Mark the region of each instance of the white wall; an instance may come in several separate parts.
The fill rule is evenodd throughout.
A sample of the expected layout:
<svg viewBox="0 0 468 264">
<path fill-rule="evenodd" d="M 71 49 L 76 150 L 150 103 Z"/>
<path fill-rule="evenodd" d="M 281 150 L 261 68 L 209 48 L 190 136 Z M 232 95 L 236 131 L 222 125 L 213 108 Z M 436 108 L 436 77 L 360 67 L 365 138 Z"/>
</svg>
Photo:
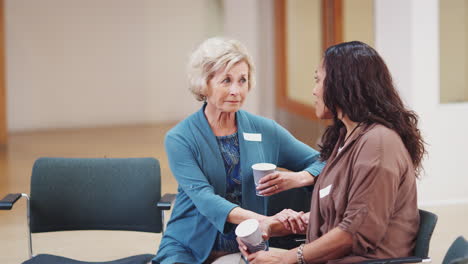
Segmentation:
<svg viewBox="0 0 468 264">
<path fill-rule="evenodd" d="M 257 1 L 243 0 L 224 0 L 224 33 L 227 37 L 234 38 L 240 41 L 245 45 L 253 59 L 258 71 L 259 66 L 258 62 L 259 57 L 258 40 L 259 42 L 257 33 L 259 32 L 258 27 L 258 5 Z M 249 92 L 247 99 L 243 108 L 246 110 L 259 115 L 259 108 L 258 103 L 259 91 L 258 87 L 262 86 L 261 81 L 257 83 L 257 87 Z"/>
<path fill-rule="evenodd" d="M 224 6 L 224 34 L 229 37 L 235 38 L 244 43 L 252 56 L 256 67 L 257 87 L 250 91 L 243 109 L 269 118 L 273 118 L 275 114 L 275 98 L 274 65 L 275 61 L 274 54 L 274 1 L 270 0 L 255 1 L 247 0 L 223 0 Z"/>
<path fill-rule="evenodd" d="M 7 81 L 7 106 L 9 131 L 56 128 L 156 122 L 181 119 L 199 107 L 200 103 L 196 102 L 187 89 L 185 72 L 188 55 L 201 40 L 222 32 L 222 7 L 217 0 L 178 0 L 164 1 L 142 0 L 79 0 L 7 0 L 5 9 L 6 21 Z"/>
<path fill-rule="evenodd" d="M 376 0 L 376 47 L 386 60 L 399 88 L 401 93 L 410 107 L 420 115 L 420 126 L 428 146 L 428 155 L 424 162 L 425 171 L 418 189 L 419 201 L 421 205 L 431 205 L 461 203 L 468 203 L 468 193 L 466 189 L 468 185 L 468 156 L 466 152 L 468 145 L 466 138 L 468 134 L 468 104 L 440 105 L 439 100 L 439 13 L 438 0 L 395 0 L 391 1 L 383 0 Z"/>
<path fill-rule="evenodd" d="M 263 0 L 261 1 L 257 1 L 259 10 L 258 16 L 259 16 L 258 20 L 259 26 L 257 34 L 258 40 L 259 38 L 258 47 L 259 51 L 257 65 L 258 63 L 257 76 L 259 85 L 257 86 L 260 94 L 258 101 L 259 114 L 266 117 L 274 119 L 276 115 L 277 106 L 276 105 L 276 87 L 275 74 L 276 70 L 275 35 L 274 1 L 275 0 Z"/>
<path fill-rule="evenodd" d="M 148 0 L 84 0 L 80 1 L 66 0 L 6 0 L 7 76 L 7 96 L 8 126 L 10 132 L 29 130 L 159 122 L 180 120 L 197 109 L 200 105 L 187 90 L 185 71 L 188 56 L 197 44 L 208 37 L 220 35 L 236 38 L 245 43 L 252 55 L 257 66 L 257 87 L 251 92 L 244 108 L 249 111 L 269 117 L 274 117 L 274 26 L 273 1 L 191 0 L 158 1 Z"/>
</svg>

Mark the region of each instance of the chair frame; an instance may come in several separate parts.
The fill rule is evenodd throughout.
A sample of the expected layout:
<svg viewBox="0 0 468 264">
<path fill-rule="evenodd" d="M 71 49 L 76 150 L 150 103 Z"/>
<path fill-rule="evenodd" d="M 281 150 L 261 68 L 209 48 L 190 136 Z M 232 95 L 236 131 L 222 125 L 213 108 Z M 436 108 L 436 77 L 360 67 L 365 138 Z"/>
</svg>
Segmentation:
<svg viewBox="0 0 468 264">
<path fill-rule="evenodd" d="M 25 193 L 10 193 L 3 198 L 0 202 L 0 210 L 11 210 L 14 204 L 23 197 L 26 199 L 27 207 L 27 218 L 28 240 L 28 251 L 29 259 L 32 259 L 34 257 L 32 243 L 32 236 L 30 220 L 31 219 L 30 214 L 30 196 Z M 170 210 L 176 198 L 176 194 L 165 193 L 157 203 L 156 206 L 161 212 L 162 229 L 161 233 L 163 237 L 165 230 L 165 218 L 166 211 Z"/>
</svg>

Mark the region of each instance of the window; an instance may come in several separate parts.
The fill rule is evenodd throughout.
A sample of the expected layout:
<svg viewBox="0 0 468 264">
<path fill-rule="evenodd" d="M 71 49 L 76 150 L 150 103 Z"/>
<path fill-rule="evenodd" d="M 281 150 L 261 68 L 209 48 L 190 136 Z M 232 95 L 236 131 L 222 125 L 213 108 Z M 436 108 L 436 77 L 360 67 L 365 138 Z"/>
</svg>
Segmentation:
<svg viewBox="0 0 468 264">
<path fill-rule="evenodd" d="M 374 35 L 373 0 L 277 0 L 275 5 L 276 19 L 276 47 L 277 51 L 276 76 L 277 89 L 276 98 L 279 107 L 307 118 L 316 119 L 315 112 L 313 107 L 315 97 L 311 94 L 314 86 L 314 71 L 319 63 L 325 49 L 329 46 L 343 41 L 358 40 L 368 43 L 372 46 L 374 42 Z"/>
<path fill-rule="evenodd" d="M 468 101 L 468 0 L 451 0 L 449 1 L 440 1 L 440 65 L 440 103 L 459 103 Z"/>
</svg>

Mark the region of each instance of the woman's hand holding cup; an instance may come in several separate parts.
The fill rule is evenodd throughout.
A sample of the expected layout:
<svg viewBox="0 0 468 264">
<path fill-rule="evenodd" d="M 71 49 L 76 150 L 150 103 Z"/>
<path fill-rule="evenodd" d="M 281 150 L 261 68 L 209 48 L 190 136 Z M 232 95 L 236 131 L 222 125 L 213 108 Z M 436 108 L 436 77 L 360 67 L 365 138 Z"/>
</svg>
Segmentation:
<svg viewBox="0 0 468 264">
<path fill-rule="evenodd" d="M 283 191 L 308 185 L 310 185 L 314 182 L 314 178 L 307 172 L 303 171 L 299 172 L 281 171 L 277 171 L 275 170 L 265 175 L 258 180 L 258 185 L 256 185 L 256 190 L 260 196 L 270 196 L 278 193 Z"/>
<path fill-rule="evenodd" d="M 253 253 L 262 250 L 266 250 L 266 244 L 263 237 L 265 236 L 259 221 L 255 219 L 247 219 L 242 222 L 236 227 L 235 232 L 237 239 L 239 243 L 239 248 L 250 253 Z"/>
</svg>

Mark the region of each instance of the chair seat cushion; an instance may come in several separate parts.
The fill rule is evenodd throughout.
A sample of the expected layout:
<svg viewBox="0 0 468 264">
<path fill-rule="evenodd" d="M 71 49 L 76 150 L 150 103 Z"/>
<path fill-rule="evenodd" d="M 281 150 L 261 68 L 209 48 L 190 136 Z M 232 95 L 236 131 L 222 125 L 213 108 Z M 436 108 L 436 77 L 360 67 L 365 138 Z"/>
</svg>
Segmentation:
<svg viewBox="0 0 468 264">
<path fill-rule="evenodd" d="M 143 254 L 111 261 L 101 262 L 88 262 L 75 260 L 63 257 L 46 254 L 40 254 L 22 263 L 25 264 L 81 264 L 146 264 L 151 262 L 151 259 L 155 257 L 155 255 L 149 254 Z"/>
</svg>

